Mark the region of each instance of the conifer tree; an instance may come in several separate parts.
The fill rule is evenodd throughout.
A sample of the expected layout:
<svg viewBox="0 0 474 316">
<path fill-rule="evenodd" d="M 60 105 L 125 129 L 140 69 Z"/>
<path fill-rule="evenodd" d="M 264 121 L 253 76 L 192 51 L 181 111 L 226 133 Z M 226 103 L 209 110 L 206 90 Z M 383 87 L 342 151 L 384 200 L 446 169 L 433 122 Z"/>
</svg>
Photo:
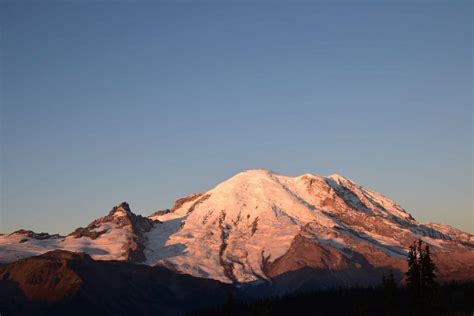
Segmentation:
<svg viewBox="0 0 474 316">
<path fill-rule="evenodd" d="M 391 270 L 388 275 L 384 275 L 382 280 L 384 299 L 384 311 L 387 316 L 393 315 L 397 315 L 397 287 L 394 276 Z"/>
<path fill-rule="evenodd" d="M 431 255 L 429 245 L 426 245 L 420 259 L 421 277 L 422 278 L 421 282 L 424 288 L 428 290 L 432 290 L 436 289 L 437 285 L 436 280 L 436 276 L 434 272 L 435 268 L 435 265 L 431 258 Z"/>
<path fill-rule="evenodd" d="M 408 270 L 406 274 L 407 289 L 409 293 L 410 300 L 411 312 L 417 315 L 431 314 L 435 307 L 436 303 L 436 299 L 437 287 L 435 271 L 435 265 L 431 258 L 431 252 L 428 244 L 423 247 L 423 242 L 419 239 L 410 246 L 407 259 L 408 263 Z"/>
<path fill-rule="evenodd" d="M 420 262 L 422 293 L 423 304 L 425 313 L 432 315 L 436 308 L 438 302 L 437 297 L 437 291 L 438 287 L 436 281 L 436 276 L 434 272 L 435 268 L 434 263 L 431 258 L 429 245 L 425 245 L 425 247 L 421 255 Z"/>
<path fill-rule="evenodd" d="M 418 251 L 417 246 L 415 241 L 409 248 L 408 257 L 407 256 L 408 266 L 408 270 L 406 273 L 406 277 L 407 287 L 410 291 L 415 292 L 419 292 L 420 288 L 420 268 L 418 256 Z"/>
</svg>

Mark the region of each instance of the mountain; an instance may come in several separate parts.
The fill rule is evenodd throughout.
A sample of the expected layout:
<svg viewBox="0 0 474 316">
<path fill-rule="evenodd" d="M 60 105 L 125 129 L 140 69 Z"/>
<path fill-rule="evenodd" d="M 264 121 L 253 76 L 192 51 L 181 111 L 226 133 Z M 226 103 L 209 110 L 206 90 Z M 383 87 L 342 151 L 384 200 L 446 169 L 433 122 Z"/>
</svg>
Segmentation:
<svg viewBox="0 0 474 316">
<path fill-rule="evenodd" d="M 68 250 L 74 252 L 82 252 L 91 255 L 94 259 L 105 260 L 126 260 L 136 262 L 142 262 L 146 260 L 143 253 L 145 240 L 144 234 L 152 229 L 154 225 L 159 222 L 135 214 L 131 211 L 128 203 L 124 202 L 119 205 L 114 207 L 107 215 L 92 222 L 86 227 L 79 227 L 71 233 L 66 236 L 54 235 L 43 233 L 38 234 L 30 231 L 23 230 L 19 230 L 7 235 L 0 236 L 0 261 L 5 262 L 10 262 L 19 259 L 44 253 L 52 250 L 59 249 Z"/>
<path fill-rule="evenodd" d="M 27 233 L 20 231 L 0 237 L 0 258 L 4 263 L 58 249 L 87 253 L 97 260 L 122 260 L 154 266 L 163 266 L 178 272 L 228 283 L 251 285 L 254 289 L 263 284 L 272 284 L 290 290 L 308 287 L 328 287 L 338 285 L 355 285 L 379 283 L 383 274 L 392 269 L 399 278 L 406 269 L 407 247 L 418 237 L 431 246 L 439 280 L 457 280 L 474 279 L 474 236 L 446 225 L 419 223 L 397 203 L 346 178 L 336 174 L 325 177 L 308 174 L 296 177 L 283 176 L 267 170 L 254 169 L 239 173 L 206 192 L 192 194 L 178 200 L 171 209 L 158 211 L 147 217 L 135 215 L 125 202 L 113 208 L 108 215 L 92 222 L 88 227 L 77 229 L 67 236 Z"/>
<path fill-rule="evenodd" d="M 445 225 L 424 225 L 419 223 L 398 204 L 376 192 L 371 191 L 340 175 L 324 177 L 307 174 L 296 177 L 288 177 L 265 170 L 249 170 L 238 174 L 209 191 L 179 200 L 169 212 L 150 215 L 151 219 L 163 222 L 147 233 L 148 245 L 145 250 L 148 265 L 161 264 L 192 275 L 207 277 L 226 282 L 241 283 L 272 279 L 304 269 L 344 273 L 340 278 L 336 275 L 325 283 L 330 283 L 340 279 L 360 283 L 360 271 L 365 271 L 362 276 L 373 276 L 366 270 L 388 268 L 404 272 L 406 265 L 407 248 L 416 238 L 421 238 L 431 246 L 439 267 L 439 278 L 452 279 L 474 278 L 474 266 L 467 263 L 474 262 L 474 236 Z M 377 275 L 373 281 L 381 281 Z"/>
</svg>

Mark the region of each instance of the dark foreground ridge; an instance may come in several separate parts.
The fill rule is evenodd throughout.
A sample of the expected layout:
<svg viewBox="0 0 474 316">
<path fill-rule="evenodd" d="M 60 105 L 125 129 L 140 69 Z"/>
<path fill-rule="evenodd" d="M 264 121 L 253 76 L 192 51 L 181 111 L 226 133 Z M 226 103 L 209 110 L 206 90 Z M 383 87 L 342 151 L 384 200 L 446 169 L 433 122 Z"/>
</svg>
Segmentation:
<svg viewBox="0 0 474 316">
<path fill-rule="evenodd" d="M 209 307 L 224 302 L 230 290 L 230 286 L 213 280 L 203 279 L 177 273 L 162 267 L 152 267 L 120 261 L 95 261 L 85 254 L 56 250 L 42 255 L 25 259 L 0 267 L 0 311 L 2 316 L 15 315 L 180 315 L 195 310 Z"/>
<path fill-rule="evenodd" d="M 474 281 L 459 283 L 444 283 L 430 301 L 415 313 L 411 313 L 415 308 L 408 292 L 393 280 L 391 286 L 384 285 L 376 287 L 368 285 L 356 287 L 333 287 L 315 291 L 311 284 L 324 282 L 324 278 L 308 278 L 308 285 L 293 289 L 292 294 L 281 295 L 280 287 L 291 287 L 293 276 L 278 277 L 267 283 L 231 285 L 212 280 L 181 274 L 163 267 L 152 267 L 124 261 L 95 261 L 87 254 L 56 250 L 42 255 L 21 260 L 0 267 L 0 311 L 2 316 L 9 315 L 306 315 L 309 310 L 311 315 L 462 315 L 471 316 L 474 311 Z M 322 275 L 317 271 L 309 271 L 306 267 L 291 274 Z M 385 275 L 385 270 L 378 275 Z"/>
</svg>

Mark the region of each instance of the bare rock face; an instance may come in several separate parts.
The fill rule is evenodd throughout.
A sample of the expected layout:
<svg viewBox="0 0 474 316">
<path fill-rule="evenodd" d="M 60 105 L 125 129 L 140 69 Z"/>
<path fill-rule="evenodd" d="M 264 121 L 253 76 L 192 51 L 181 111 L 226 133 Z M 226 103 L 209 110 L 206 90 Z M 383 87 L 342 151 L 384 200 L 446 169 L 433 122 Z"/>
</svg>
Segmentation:
<svg viewBox="0 0 474 316">
<path fill-rule="evenodd" d="M 178 209 L 185 204 L 185 203 L 194 201 L 204 195 L 204 193 L 199 192 L 197 193 L 193 193 L 183 198 L 176 200 L 171 210 L 171 212 L 173 212 Z"/>
<path fill-rule="evenodd" d="M 338 250 L 325 244 L 319 243 L 305 237 L 300 234 L 295 237 L 289 249 L 285 254 L 274 261 L 265 264 L 265 274 L 272 278 L 290 271 L 296 271 L 305 268 L 309 268 L 327 270 L 341 270 L 346 269 L 351 265 L 357 265 L 360 258 L 355 258 L 356 260 L 351 261 Z"/>
<path fill-rule="evenodd" d="M 150 218 L 155 218 L 168 214 L 175 212 L 177 209 L 181 208 L 184 204 L 198 200 L 199 202 L 200 198 L 205 194 L 200 192 L 199 192 L 197 193 L 193 193 L 186 196 L 175 201 L 174 205 L 171 209 L 159 210 L 154 212 L 147 217 Z"/>
<path fill-rule="evenodd" d="M 30 230 L 28 230 L 20 229 L 10 234 L 9 236 L 16 235 L 21 235 L 25 237 L 26 238 L 30 238 L 38 240 L 55 239 L 64 237 L 58 234 L 51 234 L 43 232 L 39 233 L 34 232 Z"/>
<path fill-rule="evenodd" d="M 89 256 L 82 254 L 75 254 L 64 252 L 58 250 L 40 256 L 21 260 L 13 264 L 0 269 L 0 280 L 14 280 L 18 285 L 26 297 L 31 300 L 40 300 L 53 302 L 60 301 L 72 295 L 77 292 L 81 285 L 82 281 L 78 274 L 68 267 L 67 261 L 76 258 L 80 258 L 84 260 L 90 260 Z"/>
</svg>

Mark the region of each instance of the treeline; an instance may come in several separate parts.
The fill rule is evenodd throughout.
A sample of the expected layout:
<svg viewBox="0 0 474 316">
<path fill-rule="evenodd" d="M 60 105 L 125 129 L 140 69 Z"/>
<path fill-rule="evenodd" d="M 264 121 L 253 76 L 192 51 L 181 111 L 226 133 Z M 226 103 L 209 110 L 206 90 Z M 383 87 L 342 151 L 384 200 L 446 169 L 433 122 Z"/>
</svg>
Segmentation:
<svg viewBox="0 0 474 316">
<path fill-rule="evenodd" d="M 344 288 L 283 296 L 251 301 L 236 301 L 230 293 L 225 304 L 219 307 L 202 311 L 195 315 L 288 315 L 292 316 L 301 315 L 385 315 L 389 316 L 400 315 L 429 315 L 472 316 L 474 312 L 474 281 L 465 283 L 447 283 L 438 287 L 436 296 L 422 311 L 412 300 L 412 293 L 405 287 L 389 288 L 385 286 L 362 288 Z"/>
</svg>

